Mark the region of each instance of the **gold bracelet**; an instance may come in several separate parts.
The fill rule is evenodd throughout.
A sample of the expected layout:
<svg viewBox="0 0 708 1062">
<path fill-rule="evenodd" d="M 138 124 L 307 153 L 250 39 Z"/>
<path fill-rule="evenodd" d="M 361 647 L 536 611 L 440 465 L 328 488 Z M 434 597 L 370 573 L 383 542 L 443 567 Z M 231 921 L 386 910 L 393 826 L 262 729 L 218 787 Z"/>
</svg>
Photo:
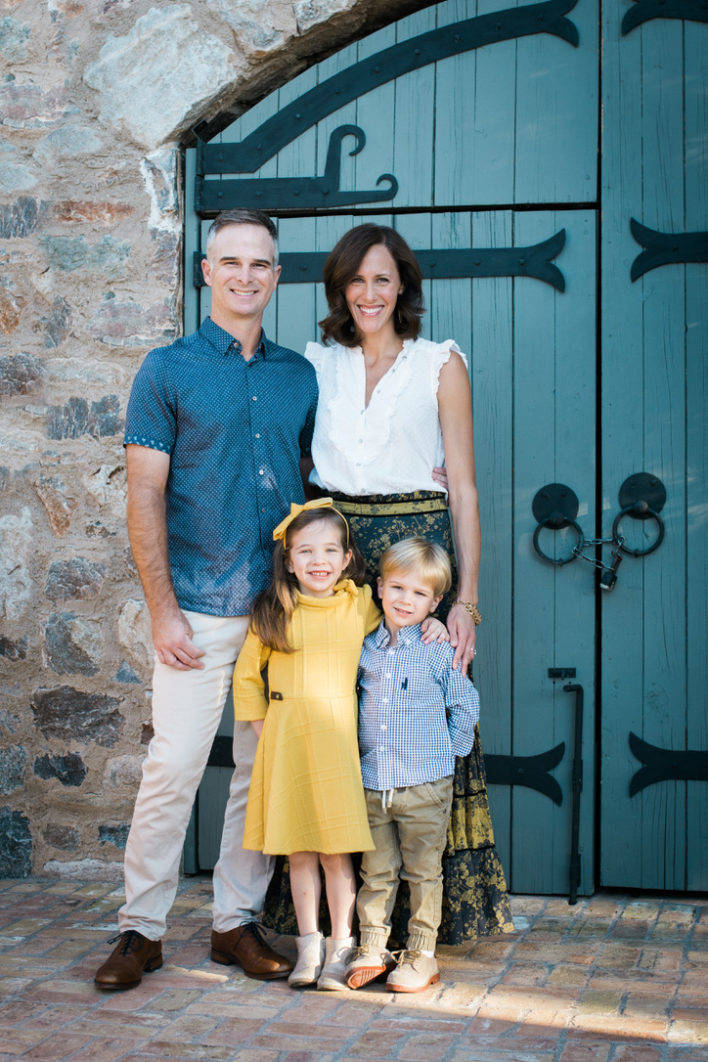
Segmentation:
<svg viewBox="0 0 708 1062">
<path fill-rule="evenodd" d="M 463 606 L 465 610 L 473 619 L 475 626 L 479 626 L 482 621 L 482 616 L 477 606 L 477 604 L 459 599 L 457 599 L 455 603 Z"/>
</svg>

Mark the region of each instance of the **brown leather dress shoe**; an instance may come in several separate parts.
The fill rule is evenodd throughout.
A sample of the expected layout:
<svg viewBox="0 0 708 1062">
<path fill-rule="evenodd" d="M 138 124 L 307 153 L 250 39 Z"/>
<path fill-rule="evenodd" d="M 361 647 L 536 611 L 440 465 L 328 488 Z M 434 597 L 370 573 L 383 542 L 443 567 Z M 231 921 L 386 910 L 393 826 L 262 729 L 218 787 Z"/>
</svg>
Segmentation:
<svg viewBox="0 0 708 1062">
<path fill-rule="evenodd" d="M 124 931 L 108 943 L 119 942 L 105 963 L 100 967 L 95 976 L 95 983 L 98 988 L 104 990 L 127 990 L 141 983 L 143 973 L 151 972 L 161 967 L 163 963 L 161 941 L 151 941 L 135 930 Z"/>
<path fill-rule="evenodd" d="M 292 962 L 275 952 L 265 940 L 262 929 L 254 922 L 244 924 L 224 933 L 212 929 L 211 940 L 211 960 L 226 965 L 237 965 L 251 978 L 262 980 L 271 980 L 287 977 L 293 968 Z"/>
</svg>

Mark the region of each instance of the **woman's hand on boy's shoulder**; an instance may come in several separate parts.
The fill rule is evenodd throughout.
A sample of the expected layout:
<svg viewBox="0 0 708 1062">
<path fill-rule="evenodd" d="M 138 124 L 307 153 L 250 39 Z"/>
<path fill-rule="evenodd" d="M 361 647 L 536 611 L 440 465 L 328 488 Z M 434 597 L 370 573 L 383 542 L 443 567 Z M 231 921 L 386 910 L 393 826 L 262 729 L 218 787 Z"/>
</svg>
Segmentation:
<svg viewBox="0 0 708 1062">
<path fill-rule="evenodd" d="M 450 642 L 450 635 L 445 625 L 435 617 L 429 616 L 422 622 L 421 627 L 422 640 L 426 644 L 430 644 L 434 642 L 441 643 Z"/>
</svg>

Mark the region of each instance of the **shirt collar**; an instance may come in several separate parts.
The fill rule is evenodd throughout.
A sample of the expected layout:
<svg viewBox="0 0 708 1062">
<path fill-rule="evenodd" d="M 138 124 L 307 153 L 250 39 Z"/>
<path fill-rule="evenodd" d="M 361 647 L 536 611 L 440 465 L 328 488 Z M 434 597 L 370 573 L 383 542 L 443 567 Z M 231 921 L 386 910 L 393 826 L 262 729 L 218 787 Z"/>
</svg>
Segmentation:
<svg viewBox="0 0 708 1062">
<path fill-rule="evenodd" d="M 397 647 L 401 645 L 406 646 L 420 640 L 422 633 L 420 624 L 399 629 Z M 374 643 L 376 648 L 382 649 L 389 645 L 390 641 L 390 636 L 385 624 L 385 620 L 382 620 L 374 635 Z"/>
<path fill-rule="evenodd" d="M 200 334 L 213 346 L 220 355 L 224 356 L 233 351 L 240 354 L 241 350 L 241 344 L 235 337 L 215 323 L 211 318 L 207 317 L 202 323 L 199 329 Z M 253 357 L 265 357 L 272 345 L 266 336 L 265 332 L 261 330 L 260 340 Z"/>
</svg>

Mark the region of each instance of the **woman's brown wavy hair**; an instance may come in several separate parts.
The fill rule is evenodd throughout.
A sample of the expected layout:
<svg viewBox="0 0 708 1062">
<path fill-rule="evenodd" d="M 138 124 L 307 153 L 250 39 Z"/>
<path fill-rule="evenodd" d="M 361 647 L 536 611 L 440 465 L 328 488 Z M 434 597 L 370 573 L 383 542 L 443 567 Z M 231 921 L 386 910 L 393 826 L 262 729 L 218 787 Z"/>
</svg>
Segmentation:
<svg viewBox="0 0 708 1062">
<path fill-rule="evenodd" d="M 330 253 L 325 263 L 323 277 L 330 314 L 319 322 L 323 343 L 332 340 L 349 347 L 357 345 L 358 337 L 345 297 L 345 289 L 357 273 L 364 257 L 371 248 L 383 244 L 395 260 L 404 289 L 397 301 L 393 317 L 395 331 L 402 338 L 416 339 L 421 332 L 421 318 L 424 313 L 421 271 L 414 254 L 404 239 L 393 228 L 368 223 L 353 228 L 340 239 Z"/>
<path fill-rule="evenodd" d="M 294 574 L 287 570 L 288 556 L 293 534 L 318 520 L 328 520 L 339 529 L 343 550 L 352 550 L 352 558 L 340 577 L 352 579 L 359 587 L 365 582 L 365 562 L 352 538 L 346 519 L 335 509 L 323 507 L 302 511 L 287 527 L 285 539 L 277 541 L 274 551 L 272 580 L 268 588 L 257 597 L 252 610 L 251 628 L 263 644 L 275 651 L 289 653 L 294 651 L 288 637 L 288 629 L 292 615 L 297 604 L 298 583 Z"/>
</svg>

